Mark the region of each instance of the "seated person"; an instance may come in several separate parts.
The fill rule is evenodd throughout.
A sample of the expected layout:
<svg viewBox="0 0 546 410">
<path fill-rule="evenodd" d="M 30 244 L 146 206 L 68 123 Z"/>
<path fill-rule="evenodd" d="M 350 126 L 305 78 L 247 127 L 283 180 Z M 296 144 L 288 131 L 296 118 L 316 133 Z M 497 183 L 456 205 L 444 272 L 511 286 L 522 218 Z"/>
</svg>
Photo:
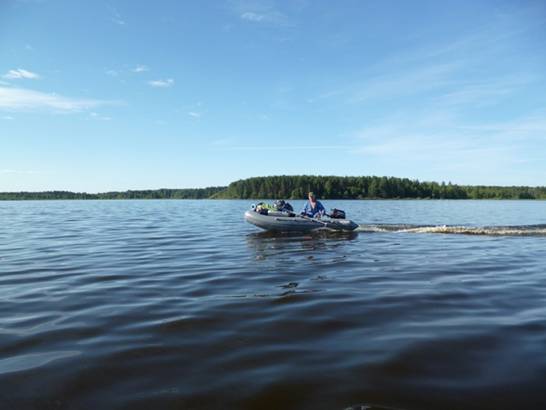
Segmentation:
<svg viewBox="0 0 546 410">
<path fill-rule="evenodd" d="M 321 203 L 321 202 L 317 200 L 315 195 L 313 192 L 309 192 L 308 197 L 308 201 L 305 205 L 301 213 L 300 214 L 304 216 L 311 217 L 315 217 L 319 218 L 325 214 L 325 209 Z"/>
</svg>

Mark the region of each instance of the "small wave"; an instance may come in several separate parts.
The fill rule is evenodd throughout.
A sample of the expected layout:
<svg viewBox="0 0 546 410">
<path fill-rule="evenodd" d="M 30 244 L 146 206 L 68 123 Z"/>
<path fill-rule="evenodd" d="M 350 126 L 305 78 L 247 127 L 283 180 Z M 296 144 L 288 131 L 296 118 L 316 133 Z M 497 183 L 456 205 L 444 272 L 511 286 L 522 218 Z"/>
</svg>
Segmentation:
<svg viewBox="0 0 546 410">
<path fill-rule="evenodd" d="M 501 226 L 485 226 L 481 227 L 477 226 L 445 225 L 422 225 L 400 224 L 364 224 L 359 226 L 357 231 L 362 232 L 393 232 L 416 233 L 429 233 L 452 234 L 474 235 L 497 236 L 546 236 L 546 225 Z"/>
<path fill-rule="evenodd" d="M 51 362 L 56 360 L 75 356 L 81 353 L 78 351 L 52 351 L 54 352 L 32 353 L 10 357 L 0 360 L 0 375 L 7 373 L 15 372 L 32 369 L 46 365 Z"/>
</svg>

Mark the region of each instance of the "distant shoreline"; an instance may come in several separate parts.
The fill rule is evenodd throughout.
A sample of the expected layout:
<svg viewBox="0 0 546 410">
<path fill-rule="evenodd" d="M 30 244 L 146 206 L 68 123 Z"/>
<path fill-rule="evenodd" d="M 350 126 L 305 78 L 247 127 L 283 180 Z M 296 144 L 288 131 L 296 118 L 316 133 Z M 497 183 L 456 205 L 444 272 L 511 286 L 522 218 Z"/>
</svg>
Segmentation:
<svg viewBox="0 0 546 410">
<path fill-rule="evenodd" d="M 312 190 L 320 198 L 326 200 L 395 200 L 480 199 L 511 200 L 546 200 L 546 187 L 461 185 L 442 182 L 422 182 L 405 178 L 368 176 L 354 177 L 326 176 L 287 176 L 280 176 L 257 177 L 236 181 L 226 186 L 198 188 L 113 191 L 93 194 L 89 193 L 65 191 L 19 192 L 0 192 L 0 201 L 17 200 L 119 200 L 142 199 L 242 199 L 253 200 L 257 198 L 266 199 L 287 199 L 292 200 L 305 199 L 307 192 Z"/>
<path fill-rule="evenodd" d="M 148 198 L 67 198 L 63 197 L 57 198 L 42 197 L 22 198 L 4 198 L 2 193 L 0 193 L 0 202 L 35 201 L 124 201 L 153 200 L 183 201 L 192 200 L 206 200 L 217 201 L 221 200 L 234 201 L 239 200 L 262 201 L 272 201 L 278 198 L 193 198 L 162 198 L 158 197 Z M 465 198 L 461 199 L 445 198 L 420 198 L 415 198 L 318 198 L 324 200 L 362 201 L 443 201 L 447 200 L 454 201 L 470 201 L 475 200 L 484 201 L 488 200 L 493 201 L 546 201 L 546 198 Z M 286 200 L 292 201 L 307 200 L 307 198 L 304 197 L 300 198 L 283 198 Z"/>
</svg>

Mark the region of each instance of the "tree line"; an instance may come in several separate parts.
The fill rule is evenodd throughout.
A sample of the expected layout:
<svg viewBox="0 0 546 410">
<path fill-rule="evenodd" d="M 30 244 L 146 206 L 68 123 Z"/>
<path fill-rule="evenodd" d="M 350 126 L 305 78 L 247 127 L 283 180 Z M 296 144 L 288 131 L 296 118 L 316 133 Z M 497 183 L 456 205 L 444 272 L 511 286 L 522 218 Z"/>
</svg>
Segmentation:
<svg viewBox="0 0 546 410">
<path fill-rule="evenodd" d="M 0 200 L 97 199 L 301 199 L 306 197 L 308 191 L 313 191 L 319 198 L 328 199 L 546 199 L 546 187 L 506 186 L 478 186 L 458 185 L 450 183 L 426 182 L 404 178 L 371 176 L 351 177 L 299 175 L 301 176 L 275 176 L 250 178 L 236 181 L 225 187 L 215 187 L 188 189 L 166 189 L 117 191 L 93 194 L 64 191 L 30 192 L 8 192 L 0 193 Z"/>
<path fill-rule="evenodd" d="M 500 186 L 474 186 L 458 185 L 450 183 L 422 182 L 406 178 L 367 176 L 356 177 L 318 176 L 303 175 L 299 176 L 281 176 L 259 177 L 250 178 L 233 182 L 224 190 L 212 195 L 215 198 L 266 199 L 280 198 L 289 199 L 297 199 L 306 198 L 307 192 L 312 191 L 319 197 L 325 199 L 474 199 L 546 199 L 546 187 L 537 187 L 515 186 L 506 187 Z"/>
<path fill-rule="evenodd" d="M 143 190 L 114 191 L 102 193 L 91 193 L 63 191 L 27 192 L 0 192 L 0 200 L 85 200 L 108 199 L 207 199 L 211 197 L 215 194 L 226 189 L 226 187 L 209 187 L 207 188 L 171 189 Z"/>
</svg>

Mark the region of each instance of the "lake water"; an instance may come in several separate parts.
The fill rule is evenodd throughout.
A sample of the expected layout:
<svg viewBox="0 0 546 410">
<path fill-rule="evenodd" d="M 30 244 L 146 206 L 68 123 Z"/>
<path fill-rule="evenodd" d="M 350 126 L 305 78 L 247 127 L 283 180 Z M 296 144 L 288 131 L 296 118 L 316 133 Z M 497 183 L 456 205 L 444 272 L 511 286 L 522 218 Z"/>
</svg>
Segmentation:
<svg viewBox="0 0 546 410">
<path fill-rule="evenodd" d="M 340 207 L 362 227 L 355 235 L 267 235 L 242 220 L 249 201 L 116 201 L 0 202 L 0 409 L 9 409 L 346 409 L 546 409 L 546 202 L 520 201 L 323 201 L 327 207 Z M 299 208 L 303 201 L 291 201 Z"/>
</svg>

